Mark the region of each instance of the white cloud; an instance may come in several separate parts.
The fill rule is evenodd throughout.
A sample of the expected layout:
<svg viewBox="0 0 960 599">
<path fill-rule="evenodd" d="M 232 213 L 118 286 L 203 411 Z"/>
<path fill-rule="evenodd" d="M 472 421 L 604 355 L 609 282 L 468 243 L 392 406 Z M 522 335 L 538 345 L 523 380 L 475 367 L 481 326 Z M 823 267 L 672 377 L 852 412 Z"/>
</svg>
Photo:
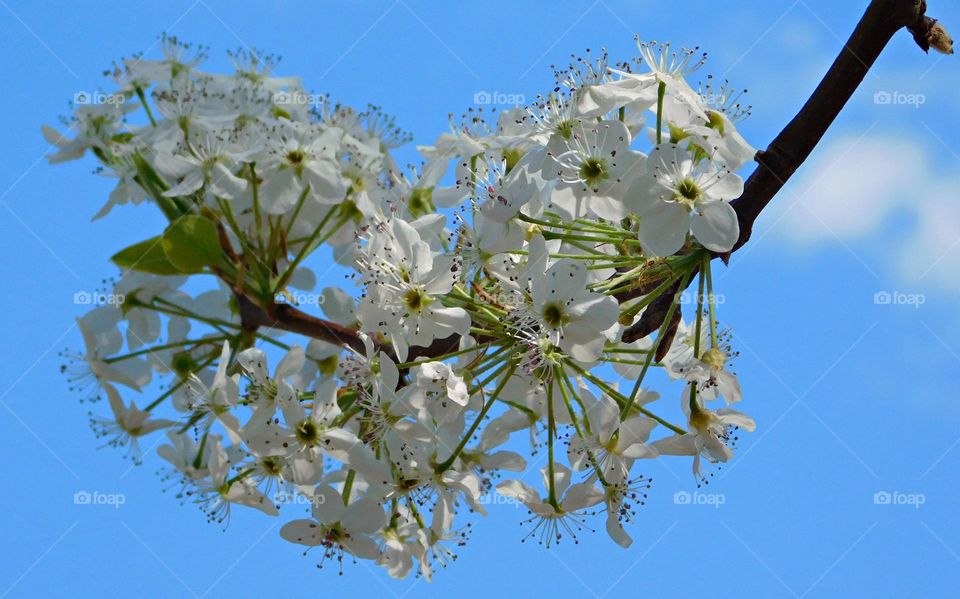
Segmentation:
<svg viewBox="0 0 960 599">
<path fill-rule="evenodd" d="M 926 176 L 927 166 L 923 146 L 909 139 L 888 136 L 841 137 L 816 151 L 810 164 L 804 168 L 798 183 L 792 187 L 796 196 L 785 190 L 783 197 L 784 204 L 791 204 L 799 200 L 803 205 L 792 208 L 784 220 L 786 232 L 793 240 L 804 243 L 835 240 L 835 235 L 846 241 L 870 235 L 875 232 L 899 205 L 909 202 L 909 198 Z"/>
<path fill-rule="evenodd" d="M 836 243 L 837 238 L 857 252 L 869 252 L 871 264 L 877 264 L 898 276 L 907 284 L 960 293 L 960 162 L 947 162 L 946 168 L 930 161 L 929 139 L 906 135 L 868 134 L 861 137 L 849 136 L 834 139 L 819 149 L 791 187 L 794 191 L 785 190 L 775 203 L 782 217 L 777 226 L 787 241 L 802 249 Z"/>
</svg>

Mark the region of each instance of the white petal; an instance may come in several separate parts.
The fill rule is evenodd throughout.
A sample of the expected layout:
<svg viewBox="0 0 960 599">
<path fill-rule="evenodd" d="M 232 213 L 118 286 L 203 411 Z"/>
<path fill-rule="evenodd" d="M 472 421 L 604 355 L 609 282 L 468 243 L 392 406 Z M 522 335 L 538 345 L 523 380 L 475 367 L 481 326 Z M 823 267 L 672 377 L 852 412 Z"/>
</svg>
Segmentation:
<svg viewBox="0 0 960 599">
<path fill-rule="evenodd" d="M 649 209 L 641 215 L 640 222 L 639 238 L 644 248 L 651 254 L 655 256 L 669 256 L 674 254 L 682 248 L 690 227 L 689 213 L 686 207 L 678 203 L 659 200 Z"/>
<path fill-rule="evenodd" d="M 729 251 L 737 241 L 740 231 L 736 212 L 730 204 L 720 201 L 699 204 L 694 214 L 692 226 L 693 233 L 697 240 L 706 248 L 712 251 L 721 252 Z"/>
<path fill-rule="evenodd" d="M 346 511 L 341 494 L 329 485 L 324 484 L 317 487 L 312 497 L 310 497 L 313 507 L 312 512 L 314 517 L 320 522 L 326 524 L 332 524 L 340 521 Z"/>
<path fill-rule="evenodd" d="M 292 169 L 284 168 L 275 173 L 260 187 L 259 198 L 266 212 L 273 214 L 283 214 L 291 210 L 296 205 L 303 188 L 301 183 Z"/>
<path fill-rule="evenodd" d="M 529 503 L 538 502 L 540 498 L 538 493 L 534 489 L 518 480 L 505 480 L 498 484 L 496 488 L 501 495 L 517 499 L 526 504 Z"/>
<path fill-rule="evenodd" d="M 591 430 L 598 438 L 602 445 L 606 445 L 620 424 L 619 410 L 616 403 L 609 396 L 604 395 L 595 403 L 589 407 L 587 414 Z"/>
<path fill-rule="evenodd" d="M 319 546 L 324 539 L 324 535 L 322 529 L 315 521 L 306 519 L 290 521 L 282 527 L 280 531 L 281 537 L 289 542 L 309 546 Z"/>
<path fill-rule="evenodd" d="M 349 505 L 341 520 L 342 525 L 351 533 L 372 533 L 378 531 L 386 525 L 386 517 L 384 512 L 378 501 L 370 497 L 365 497 Z"/>
<path fill-rule="evenodd" d="M 608 513 L 606 521 L 606 529 L 610 537 L 620 546 L 624 548 L 629 548 L 632 544 L 633 540 L 626 532 L 620 523 L 618 515 L 616 511 L 610 511 L 608 507 Z"/>
<path fill-rule="evenodd" d="M 570 487 L 565 496 L 561 504 L 562 509 L 567 512 L 574 511 L 596 505 L 604 500 L 604 492 L 591 483 L 580 483 Z"/>
</svg>

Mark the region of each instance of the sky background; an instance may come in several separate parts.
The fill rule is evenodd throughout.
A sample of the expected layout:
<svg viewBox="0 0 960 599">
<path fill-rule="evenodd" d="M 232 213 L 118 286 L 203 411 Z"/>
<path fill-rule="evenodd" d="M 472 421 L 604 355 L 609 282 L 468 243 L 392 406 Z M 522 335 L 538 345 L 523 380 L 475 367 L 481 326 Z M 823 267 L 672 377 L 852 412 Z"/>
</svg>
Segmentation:
<svg viewBox="0 0 960 599">
<path fill-rule="evenodd" d="M 617 61 L 635 56 L 633 35 L 700 46 L 711 54 L 706 73 L 749 89 L 755 114 L 740 127 L 751 143 L 763 148 L 802 106 L 859 18 L 867 0 L 599 1 L 452 2 L 405 0 L 339 3 L 176 1 L 141 3 L 0 0 L 0 67 L 7 78 L 0 100 L 3 122 L 0 168 L 0 255 L 4 255 L 0 306 L 5 334 L 0 349 L 0 444 L 6 456 L 0 523 L 0 597 L 83 596 L 245 597 L 272 593 L 415 597 L 532 594 L 547 597 L 663 596 L 953 596 L 960 543 L 956 490 L 960 485 L 960 406 L 956 394 L 960 347 L 960 135 L 960 62 L 919 51 L 906 32 L 900 32 L 816 152 L 759 220 L 752 242 L 716 273 L 722 323 L 733 328 L 746 411 L 758 420 L 758 432 L 742 436 L 737 456 L 689 506 L 676 502 L 674 493 L 697 491 L 686 459 L 652 461 L 647 471 L 655 478 L 650 500 L 630 529 L 636 543 L 623 551 L 599 531 L 550 550 L 521 543 L 523 511 L 511 505 L 493 506 L 452 568 L 427 581 L 391 581 L 378 567 L 347 563 L 342 578 L 278 537 L 279 520 L 237 509 L 226 533 L 163 491 L 155 455 L 138 468 L 97 443 L 87 425 L 89 407 L 68 391 L 57 352 L 83 346 L 73 319 L 87 310 L 72 299 L 115 274 L 109 255 L 160 230 L 162 218 L 151 209 L 124 207 L 92 225 L 88 220 L 105 200 L 112 183 L 92 174 L 92 158 L 51 168 L 39 127 L 65 113 L 75 92 L 100 90 L 109 61 L 140 51 L 156 56 L 155 39 L 164 31 L 210 47 L 209 70 L 228 68 L 224 50 L 250 45 L 283 56 L 280 74 L 302 76 L 306 87 L 356 106 L 379 103 L 422 143 L 429 143 L 483 91 L 533 96 L 552 87 L 551 65 L 587 48 L 606 47 Z M 960 32 L 960 7 L 942 0 L 929 0 L 931 14 Z M 123 506 L 75 505 L 75 492 L 123 494 Z M 411 146 L 400 157 L 415 160 Z"/>
</svg>

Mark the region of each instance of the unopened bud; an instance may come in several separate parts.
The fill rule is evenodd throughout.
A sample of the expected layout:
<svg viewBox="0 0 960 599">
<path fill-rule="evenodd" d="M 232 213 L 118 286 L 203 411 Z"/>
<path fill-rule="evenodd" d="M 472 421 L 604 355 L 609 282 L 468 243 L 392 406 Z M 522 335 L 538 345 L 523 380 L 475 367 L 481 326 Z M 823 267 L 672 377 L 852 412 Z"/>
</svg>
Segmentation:
<svg viewBox="0 0 960 599">
<path fill-rule="evenodd" d="M 936 20 L 928 16 L 923 16 L 917 24 L 908 27 L 918 45 L 927 53 L 931 48 L 944 54 L 953 54 L 953 41 L 945 27 Z"/>
<path fill-rule="evenodd" d="M 715 347 L 713 347 L 705 352 L 701 358 L 704 363 L 716 368 L 723 368 L 726 362 L 726 356 L 722 351 Z"/>
<path fill-rule="evenodd" d="M 933 24 L 928 34 L 928 42 L 932 48 L 944 54 L 951 55 L 954 53 L 952 39 L 944 27 L 938 22 Z"/>
</svg>

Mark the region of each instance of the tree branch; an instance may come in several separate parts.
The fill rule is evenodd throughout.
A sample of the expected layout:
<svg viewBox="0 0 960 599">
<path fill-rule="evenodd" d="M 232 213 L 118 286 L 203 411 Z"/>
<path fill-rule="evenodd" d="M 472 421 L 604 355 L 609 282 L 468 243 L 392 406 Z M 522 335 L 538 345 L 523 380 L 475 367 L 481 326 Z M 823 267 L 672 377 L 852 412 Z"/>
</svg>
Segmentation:
<svg viewBox="0 0 960 599">
<path fill-rule="evenodd" d="M 254 331 L 262 327 L 277 329 L 300 334 L 336 345 L 346 345 L 361 353 L 365 352 L 364 344 L 357 330 L 310 315 L 290 305 L 274 303 L 266 307 L 258 305 L 244 293 L 235 291 L 240 311 L 241 323 L 245 330 Z M 389 350 L 388 346 L 383 349 Z"/>
<path fill-rule="evenodd" d="M 758 152 L 756 158 L 759 165 L 746 182 L 743 194 L 731 203 L 737 213 L 740 226 L 740 236 L 732 251 L 720 257 L 725 260 L 749 240 L 757 217 L 810 155 L 859 86 L 885 47 L 900 29 L 908 28 L 921 48 L 927 51 L 935 40 L 930 39 L 935 35 L 935 20 L 925 16 L 926 0 L 873 0 L 834 63 L 803 108 L 773 141 L 765 151 Z"/>
<path fill-rule="evenodd" d="M 873 0 L 832 66 L 803 108 L 765 150 L 757 153 L 756 161 L 760 164 L 746 182 L 743 194 L 731 203 L 736 210 L 740 227 L 740 236 L 733 249 L 720 257 L 725 261 L 750 239 L 755 221 L 763 210 L 810 155 L 864 79 L 883 50 L 900 29 L 907 28 L 923 51 L 932 47 L 944 53 L 952 53 L 952 41 L 936 20 L 926 16 L 926 0 Z M 276 328 L 339 345 L 346 345 L 360 352 L 364 352 L 364 345 L 356 330 L 309 315 L 290 305 L 276 303 L 261 308 L 239 290 L 237 294 L 243 327 L 251 331 L 261 327 Z M 665 300 L 653 303 L 641 321 L 627 332 L 630 339 L 645 335 L 660 328 L 674 293 L 664 294 Z M 411 347 L 408 361 L 442 355 L 458 348 L 459 336 L 455 335 L 442 339 L 438 339 L 426 348 Z M 375 340 L 375 344 L 390 355 L 394 355 L 388 344 Z M 656 288 L 655 282 L 642 288 Z"/>
</svg>

